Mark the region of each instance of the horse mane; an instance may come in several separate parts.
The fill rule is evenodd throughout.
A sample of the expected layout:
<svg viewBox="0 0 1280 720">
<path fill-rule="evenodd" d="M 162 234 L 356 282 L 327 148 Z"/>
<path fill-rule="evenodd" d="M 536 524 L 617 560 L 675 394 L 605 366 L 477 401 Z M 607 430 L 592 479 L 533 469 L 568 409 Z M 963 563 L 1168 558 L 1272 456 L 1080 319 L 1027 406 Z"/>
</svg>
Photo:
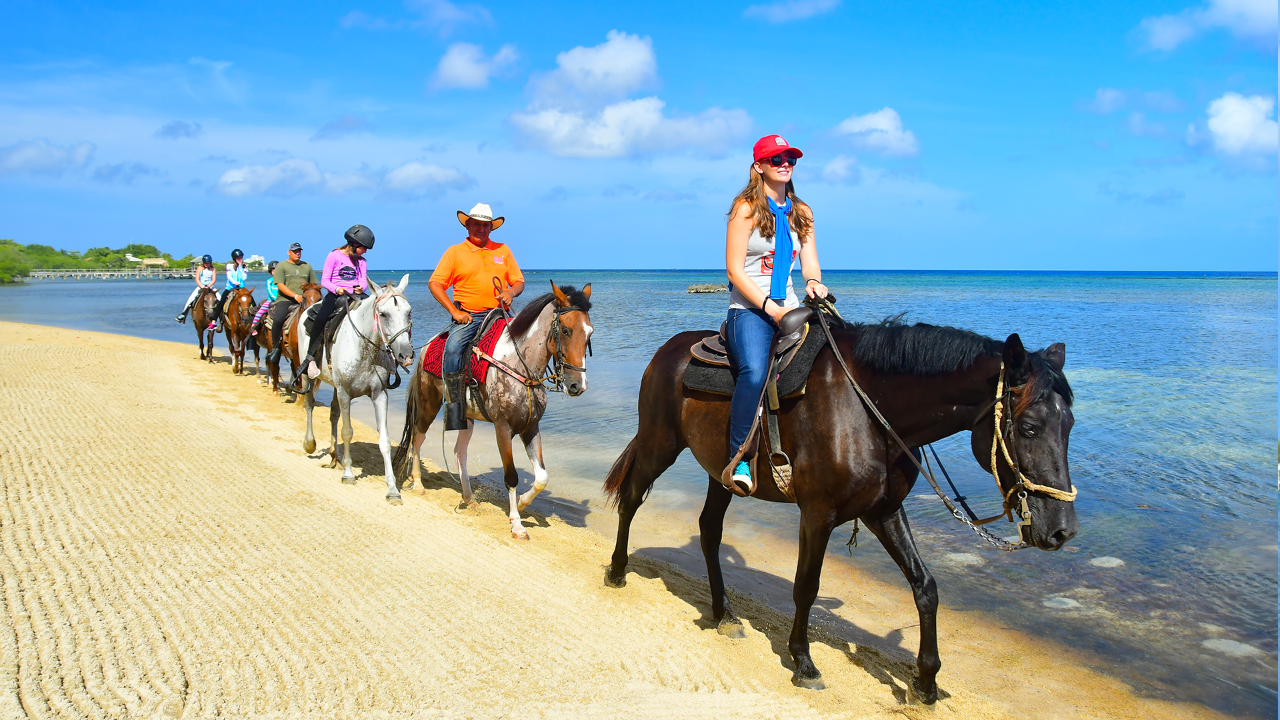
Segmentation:
<svg viewBox="0 0 1280 720">
<path fill-rule="evenodd" d="M 843 327 L 855 335 L 853 359 L 860 365 L 888 374 L 905 374 L 926 377 L 967 370 L 978 358 L 1003 354 L 1004 343 L 968 330 L 922 323 L 910 324 L 903 322 L 904 312 L 873 324 L 845 323 Z M 1043 359 L 1043 351 L 1028 352 L 1031 369 L 1031 375 L 1016 409 L 1017 414 L 1050 391 L 1057 392 L 1070 405 L 1073 401 L 1073 393 L 1064 374 Z"/>
<path fill-rule="evenodd" d="M 507 329 L 514 341 L 522 340 L 547 305 L 555 301 L 556 297 L 554 293 L 549 292 L 534 299 L 524 306 L 508 325 Z M 585 312 L 589 312 L 591 308 L 591 303 L 588 297 L 573 286 L 558 286 L 569 300 L 569 304 L 576 307 Z"/>
</svg>

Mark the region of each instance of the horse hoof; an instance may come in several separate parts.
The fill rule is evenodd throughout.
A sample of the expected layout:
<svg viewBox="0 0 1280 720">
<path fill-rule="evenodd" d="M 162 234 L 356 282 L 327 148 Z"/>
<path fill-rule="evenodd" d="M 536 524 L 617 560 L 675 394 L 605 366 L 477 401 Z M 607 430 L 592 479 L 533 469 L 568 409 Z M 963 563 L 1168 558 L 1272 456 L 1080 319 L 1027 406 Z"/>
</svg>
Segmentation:
<svg viewBox="0 0 1280 720">
<path fill-rule="evenodd" d="M 726 618 L 721 620 L 717 627 L 717 633 L 731 639 L 744 639 L 746 636 L 745 629 L 742 623 L 736 618 Z"/>
<path fill-rule="evenodd" d="M 407 490 L 412 489 L 414 485 L 414 481 L 412 477 L 407 477 L 403 482 L 400 489 L 403 490 Z"/>
<path fill-rule="evenodd" d="M 353 477 L 346 477 L 344 476 L 341 480 L 343 484 L 350 485 L 357 485 L 357 480 Z"/>
<path fill-rule="evenodd" d="M 401 496 L 389 496 L 385 499 L 390 505 L 397 506 L 401 506 L 403 503 Z"/>
<path fill-rule="evenodd" d="M 522 530 L 518 531 L 513 530 L 511 534 L 512 539 L 522 540 L 527 541 L 531 539 L 527 531 Z"/>
<path fill-rule="evenodd" d="M 618 589 L 625 587 L 627 583 L 626 582 L 625 570 L 615 575 L 612 567 L 608 567 L 605 572 L 604 583 L 606 587 Z"/>
<path fill-rule="evenodd" d="M 818 691 L 825 689 L 825 684 L 819 674 L 817 677 L 804 677 L 797 674 L 792 677 L 792 684 L 801 688 Z"/>
<path fill-rule="evenodd" d="M 920 679 L 917 677 L 912 679 L 911 686 L 912 693 L 917 700 L 926 705 L 933 705 L 938 700 L 938 691 L 936 682 L 932 684 L 930 688 L 926 690 L 922 685 Z"/>
<path fill-rule="evenodd" d="M 303 446 L 304 450 L 308 455 L 314 452 L 316 448 L 316 443 L 313 439 L 309 441 L 304 441 Z"/>
</svg>

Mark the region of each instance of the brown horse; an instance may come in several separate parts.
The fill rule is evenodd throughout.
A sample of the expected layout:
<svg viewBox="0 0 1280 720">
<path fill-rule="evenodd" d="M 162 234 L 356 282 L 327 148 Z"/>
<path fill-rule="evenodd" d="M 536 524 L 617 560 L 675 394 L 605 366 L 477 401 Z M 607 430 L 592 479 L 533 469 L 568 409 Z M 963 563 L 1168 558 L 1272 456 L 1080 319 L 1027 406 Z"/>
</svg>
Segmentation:
<svg viewBox="0 0 1280 720">
<path fill-rule="evenodd" d="M 214 354 L 214 345 L 213 341 L 215 324 L 212 320 L 217 303 L 218 292 L 211 288 L 205 288 L 195 302 L 192 311 L 192 320 L 197 333 L 200 350 L 200 357 L 212 363 Z"/>
<path fill-rule="evenodd" d="M 292 310 L 286 318 L 282 336 L 283 356 L 287 356 L 291 364 L 291 375 L 297 377 L 299 365 L 296 327 L 306 309 L 313 305 L 321 299 L 321 285 L 312 283 L 303 283 L 302 288 L 302 302 Z M 270 354 L 273 349 L 274 329 L 268 330 L 264 325 L 255 337 L 256 347 L 269 353 L 266 363 L 273 394 L 279 395 L 280 363 L 271 361 Z M 255 374 L 258 374 L 258 354 L 255 350 Z"/>
<path fill-rule="evenodd" d="M 1067 461 L 1068 437 L 1073 424 L 1071 389 L 1062 373 L 1066 347 L 1059 343 L 1039 352 L 1027 352 L 1016 333 L 1002 343 L 960 329 L 889 322 L 876 325 L 839 325 L 831 330 L 842 357 L 850 359 L 851 374 L 916 456 L 922 446 L 966 430 L 972 432 L 972 449 L 980 464 L 996 474 L 1003 495 L 1028 524 L 1018 528 L 1024 543 L 1045 550 L 1059 550 L 1079 529 L 1072 502 L 1053 498 L 1053 493 L 1073 498 Z M 936 630 L 937 588 L 918 552 L 902 505 L 919 475 L 911 458 L 867 410 L 828 344 L 819 352 L 802 396 L 782 400 L 779 412 L 781 445 L 793 465 L 792 491 L 801 511 L 798 564 L 793 593 L 796 611 L 787 647 L 795 664 L 793 684 L 821 690 L 821 675 L 810 658 L 807 628 L 829 538 L 836 527 L 857 518 L 873 532 L 900 568 L 913 589 L 920 620 L 917 692 L 927 704 L 936 701 L 939 661 Z M 654 482 L 687 446 L 711 478 L 699 524 L 712 597 L 712 610 L 722 634 L 741 636 L 742 629 L 726 596 L 718 555 L 726 510 L 733 496 L 718 480 L 731 455 L 728 445 L 729 398 L 686 389 L 681 381 L 695 344 L 712 332 L 679 333 L 658 350 L 644 374 L 640 390 L 638 433 L 609 472 L 604 490 L 620 512 L 617 542 L 605 583 L 615 587 L 625 586 L 630 523 Z M 758 463 L 754 497 L 771 502 L 790 502 L 773 480 L 766 461 Z M 1010 454 L 994 457 L 997 422 Z"/>
<path fill-rule="evenodd" d="M 493 423 L 509 496 L 509 516 L 513 538 L 530 539 L 519 515 L 545 487 L 549 478 L 543 460 L 539 424 L 548 402 L 540 374 L 550 365 L 555 367 L 553 387 L 577 397 L 587 390 L 586 359 L 592 328 L 589 316 L 591 287 L 589 283 L 579 291 L 571 286 L 558 286 L 551 282 L 552 291 L 529 302 L 503 330 L 493 350 L 494 359 L 475 391 L 468 393 L 467 417 L 471 420 L 485 420 Z M 413 481 L 421 482 L 420 449 L 429 428 L 443 403 L 443 381 L 422 370 L 422 363 L 417 363 L 407 392 L 406 419 L 402 438 L 392 462 L 399 478 L 407 477 L 403 487 L 412 487 Z M 458 432 L 455 447 L 462 492 L 462 507 L 476 507 L 466 470 L 466 450 L 475 424 L 468 422 L 468 429 Z M 522 495 L 517 495 L 518 477 L 512 455 L 512 439 L 518 434 L 534 469 L 534 486 Z"/>
<path fill-rule="evenodd" d="M 239 288 L 232 291 L 226 301 L 226 309 L 223 319 L 223 326 L 232 356 L 233 373 L 238 375 L 242 373 L 244 368 L 244 357 L 251 331 L 252 317 L 256 306 L 252 296 L 253 288 Z"/>
</svg>

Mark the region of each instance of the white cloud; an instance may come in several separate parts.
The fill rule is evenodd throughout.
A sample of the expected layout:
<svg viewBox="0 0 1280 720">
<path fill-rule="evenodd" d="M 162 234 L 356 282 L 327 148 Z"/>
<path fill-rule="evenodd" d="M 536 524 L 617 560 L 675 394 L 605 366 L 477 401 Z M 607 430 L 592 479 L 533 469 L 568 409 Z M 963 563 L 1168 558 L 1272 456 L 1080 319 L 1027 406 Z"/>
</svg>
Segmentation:
<svg viewBox="0 0 1280 720">
<path fill-rule="evenodd" d="M 69 170 L 81 170 L 88 165 L 96 148 L 93 143 L 83 142 L 67 146 L 55 145 L 42 138 L 26 141 L 22 141 L 0 149 L 0 174 L 38 174 L 58 176 Z"/>
<path fill-rule="evenodd" d="M 662 112 L 665 105 L 657 96 L 615 103 L 594 114 L 556 109 L 549 109 L 512 114 L 512 123 L 536 143 L 561 156 L 603 158 L 695 148 L 714 154 L 723 153 L 730 143 L 743 137 L 751 129 L 752 121 L 746 111 L 711 108 L 695 116 L 680 118 L 666 117 Z"/>
<path fill-rule="evenodd" d="M 1124 106 L 1127 101 L 1126 92 L 1113 88 L 1100 88 L 1096 91 L 1094 100 L 1083 104 L 1083 109 L 1101 114 L 1108 114 Z"/>
<path fill-rule="evenodd" d="M 486 88 L 490 77 L 502 68 L 514 62 L 518 57 L 515 47 L 509 44 L 505 45 L 491 58 L 486 58 L 480 46 L 458 41 L 449 47 L 440 61 L 432 81 L 432 86 L 436 88 Z"/>
<path fill-rule="evenodd" d="M 1233 92 L 1229 92 L 1209 103 L 1207 126 L 1216 150 L 1225 155 L 1277 154 L 1280 131 L 1276 120 L 1272 118 L 1275 107 L 1275 99 L 1261 96 L 1245 97 Z M 1195 145 L 1194 126 L 1189 131 L 1188 142 Z"/>
<path fill-rule="evenodd" d="M 1164 126 L 1160 123 L 1147 120 L 1144 114 L 1140 112 L 1131 112 L 1127 120 L 1128 131 L 1133 135 L 1139 137 L 1159 137 L 1164 135 L 1166 131 Z"/>
<path fill-rule="evenodd" d="M 382 180 L 381 186 L 385 192 L 407 196 L 440 194 L 450 189 L 463 189 L 474 184 L 474 180 L 456 168 L 446 168 L 414 161 L 406 163 L 387 173 Z"/>
<path fill-rule="evenodd" d="M 839 155 L 832 159 L 823 167 L 822 178 L 828 182 L 857 185 L 861 180 L 862 173 L 856 157 L 849 155 Z"/>
<path fill-rule="evenodd" d="M 111 165 L 102 165 L 95 168 L 91 178 L 95 181 L 106 184 L 131 184 L 139 177 L 162 175 L 160 169 L 138 162 L 133 163 L 123 163 Z"/>
<path fill-rule="evenodd" d="M 743 13 L 745 17 L 756 18 L 772 23 L 781 23 L 805 19 L 832 11 L 840 5 L 840 0 L 783 0 L 776 2 L 759 5 L 751 5 Z"/>
<path fill-rule="evenodd" d="M 1170 51 L 1201 33 L 1217 29 L 1229 30 L 1236 38 L 1250 41 L 1266 49 L 1276 48 L 1277 38 L 1277 3 L 1273 0 L 1210 0 L 1207 4 L 1198 8 L 1190 8 L 1176 14 L 1144 18 L 1138 29 L 1149 49 Z"/>
<path fill-rule="evenodd" d="M 840 123 L 834 131 L 838 134 L 849 135 L 855 145 L 869 151 L 898 156 L 910 156 L 918 153 L 918 143 L 913 133 L 909 130 L 904 130 L 899 114 L 891 108 L 885 107 L 879 111 L 859 116 L 851 116 Z"/>
<path fill-rule="evenodd" d="M 403 164 L 380 175 L 363 166 L 360 171 L 345 173 L 324 173 L 314 160 L 292 158 L 273 165 L 250 165 L 224 172 L 214 187 L 215 192 L 232 197 L 259 195 L 285 197 L 308 194 L 343 194 L 354 191 L 377 190 L 385 197 L 408 199 L 421 196 L 438 194 L 451 189 L 461 189 L 474 184 L 474 180 L 456 168 L 446 168 L 414 161 Z"/>
<path fill-rule="evenodd" d="M 544 147 L 560 156 L 602 158 L 693 149 L 712 154 L 722 154 L 731 143 L 741 140 L 750 132 L 752 120 L 744 110 L 713 108 L 685 117 L 670 117 L 664 114 L 665 103 L 656 96 L 625 100 L 629 93 L 658 85 L 657 64 L 650 39 L 610 30 L 604 43 L 591 47 L 576 47 L 557 56 L 558 68 L 529 82 L 533 99 L 528 109 L 512 114 L 510 122 L 534 144 Z"/>
</svg>

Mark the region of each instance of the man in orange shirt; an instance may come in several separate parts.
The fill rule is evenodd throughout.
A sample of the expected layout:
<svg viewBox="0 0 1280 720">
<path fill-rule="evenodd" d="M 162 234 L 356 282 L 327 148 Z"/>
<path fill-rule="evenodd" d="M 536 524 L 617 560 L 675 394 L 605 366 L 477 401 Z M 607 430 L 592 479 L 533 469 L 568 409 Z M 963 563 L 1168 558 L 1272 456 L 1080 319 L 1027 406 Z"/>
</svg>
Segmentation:
<svg viewBox="0 0 1280 720">
<path fill-rule="evenodd" d="M 505 217 L 494 218 L 489 204 L 479 203 L 468 213 L 457 211 L 458 220 L 467 228 L 468 236 L 464 241 L 447 249 L 430 277 L 429 288 L 433 296 L 452 315 L 453 323 L 449 326 L 443 361 L 446 430 L 462 430 L 468 427 L 465 411 L 465 359 L 461 353 L 477 332 L 479 323 L 488 311 L 501 305 L 507 307 L 525 289 L 523 276 L 508 246 L 489 240 L 489 234 L 504 223 Z M 452 300 L 445 292 L 450 288 L 454 289 Z"/>
</svg>

